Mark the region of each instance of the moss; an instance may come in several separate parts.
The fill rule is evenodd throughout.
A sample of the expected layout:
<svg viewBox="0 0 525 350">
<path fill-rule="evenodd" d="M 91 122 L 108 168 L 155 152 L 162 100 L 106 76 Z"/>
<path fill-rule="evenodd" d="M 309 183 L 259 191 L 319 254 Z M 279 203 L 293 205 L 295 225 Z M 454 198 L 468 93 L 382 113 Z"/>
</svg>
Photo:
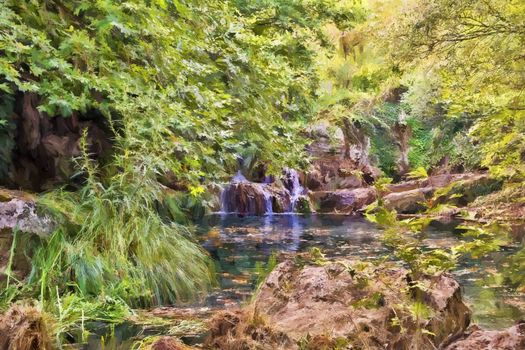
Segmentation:
<svg viewBox="0 0 525 350">
<path fill-rule="evenodd" d="M 296 212 L 303 214 L 311 214 L 312 212 L 311 205 L 307 197 L 299 197 L 296 204 Z"/>
</svg>

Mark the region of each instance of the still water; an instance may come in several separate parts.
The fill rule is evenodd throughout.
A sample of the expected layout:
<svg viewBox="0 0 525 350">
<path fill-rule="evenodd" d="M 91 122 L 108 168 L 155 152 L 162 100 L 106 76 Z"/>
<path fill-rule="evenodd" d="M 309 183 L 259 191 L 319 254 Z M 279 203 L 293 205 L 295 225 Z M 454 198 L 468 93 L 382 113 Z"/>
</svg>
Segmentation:
<svg viewBox="0 0 525 350">
<path fill-rule="evenodd" d="M 305 216 L 290 214 L 272 215 L 261 217 L 239 217 L 235 215 L 208 215 L 196 228 L 201 245 L 211 254 L 217 272 L 218 286 L 198 307 L 206 306 L 215 309 L 219 309 L 249 302 L 256 284 L 256 265 L 265 265 L 272 254 L 306 252 L 313 247 L 318 247 L 329 257 L 341 257 L 353 259 L 368 260 L 378 259 L 391 253 L 380 242 L 381 229 L 360 217 L 337 215 L 313 215 Z M 464 298 L 473 311 L 473 321 L 483 327 L 490 329 L 498 329 L 510 326 L 520 319 L 525 318 L 525 297 L 514 292 L 503 283 L 495 283 L 495 277 L 500 269 L 505 267 L 506 260 L 516 248 L 502 250 L 482 259 L 462 259 L 454 273 L 462 286 Z M 435 222 L 427 229 L 424 245 L 429 248 L 449 247 L 457 243 L 461 236 L 461 232 L 455 229 L 457 223 L 444 224 Z M 110 342 L 115 345 L 105 346 L 104 349 L 127 349 L 131 339 L 153 332 L 136 326 L 124 325 L 116 328 L 114 336 L 106 337 L 106 345 Z M 102 349 L 99 345 L 100 335 L 93 335 L 90 346 L 83 349 Z M 153 333 L 163 333 L 163 329 L 156 329 Z"/>
<path fill-rule="evenodd" d="M 248 217 L 240 218 L 234 215 L 210 215 L 201 225 L 200 230 L 203 245 L 210 253 L 216 264 L 221 290 L 210 297 L 209 302 L 226 305 L 250 299 L 254 284 L 253 272 L 257 262 L 265 263 L 273 252 L 305 252 L 314 247 L 318 247 L 329 257 L 343 257 L 353 259 L 368 260 L 377 259 L 390 253 L 380 242 L 381 229 L 360 217 L 337 215 L 312 215 L 308 216 L 290 215 L 274 215 L 262 217 Z M 495 329 L 506 327 L 525 317 L 525 310 L 518 305 L 525 305 L 525 296 L 516 293 L 503 283 L 496 284 L 492 276 L 505 266 L 505 260 L 516 249 L 505 249 L 482 259 L 474 259 L 463 258 L 454 272 L 463 289 L 463 295 L 473 312 L 473 321 L 484 328 Z M 458 223 L 441 223 L 435 222 L 427 229 L 424 243 L 427 248 L 445 248 L 456 244 L 461 238 L 461 232 L 455 229 Z"/>
</svg>

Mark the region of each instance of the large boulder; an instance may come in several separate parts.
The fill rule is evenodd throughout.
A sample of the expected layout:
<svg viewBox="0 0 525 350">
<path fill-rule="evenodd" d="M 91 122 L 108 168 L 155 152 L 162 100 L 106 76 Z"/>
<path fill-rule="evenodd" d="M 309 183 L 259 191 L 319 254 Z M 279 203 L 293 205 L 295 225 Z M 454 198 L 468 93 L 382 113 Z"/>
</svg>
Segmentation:
<svg viewBox="0 0 525 350">
<path fill-rule="evenodd" d="M 243 215 L 263 215 L 269 212 L 274 212 L 279 213 L 291 211 L 291 200 L 289 192 L 283 187 L 276 184 L 266 184 L 250 182 L 245 182 L 237 182 L 229 184 L 223 191 L 221 195 L 222 209 L 227 212 L 234 212 Z"/>
<path fill-rule="evenodd" d="M 225 341 L 249 334 L 266 334 L 266 340 L 274 338 L 289 345 L 286 349 L 306 348 L 310 349 L 335 348 L 323 346 L 330 344 L 343 345 L 347 348 L 390 349 L 434 349 L 459 337 L 468 326 L 470 319 L 470 311 L 462 301 L 460 286 L 450 275 L 429 276 L 418 282 L 427 286 L 424 291 L 414 286 L 407 271 L 399 267 L 384 266 L 346 261 L 327 262 L 321 256 L 307 261 L 299 259 L 286 261 L 278 265 L 261 286 L 251 306 L 238 314 L 219 315 L 213 320 L 218 325 L 226 317 L 231 321 L 222 323 L 230 326 L 212 334 L 207 343 L 212 344 L 218 339 Z M 279 344 L 275 341 L 268 341 L 277 349 Z M 251 346 L 242 349 L 271 348 Z M 235 347 L 224 346 L 220 349 L 234 349 Z"/>
<path fill-rule="evenodd" d="M 376 192 L 374 188 L 370 187 L 364 187 L 351 190 L 321 191 L 312 193 L 310 196 L 311 200 L 316 208 L 318 212 L 334 212 L 351 213 L 362 209 L 373 202 L 376 198 Z"/>
<path fill-rule="evenodd" d="M 395 192 L 387 194 L 384 198 L 384 203 L 386 208 L 391 210 L 394 209 L 399 213 L 414 213 L 419 211 L 425 209 L 424 203 L 427 199 L 431 197 L 434 191 L 433 187 L 426 187 L 424 188 L 418 188 L 401 192 Z"/>
<path fill-rule="evenodd" d="M 489 178 L 487 174 L 466 173 L 464 174 L 445 174 L 432 176 L 425 179 L 413 180 L 387 186 L 388 194 L 384 196 L 385 207 L 389 209 L 395 209 L 398 213 L 411 214 L 418 212 L 425 209 L 425 202 L 431 199 L 437 204 L 442 203 L 454 204 L 458 206 L 464 206 L 480 196 L 485 195 L 500 188 L 501 184 L 499 181 Z"/>
<path fill-rule="evenodd" d="M 463 339 L 457 341 L 447 347 L 446 350 L 490 350 L 494 349 L 503 350 L 520 350 L 525 349 L 525 322 L 521 322 L 516 325 L 507 329 L 500 331 L 491 331 L 479 329 L 478 327 L 473 327 L 466 332 Z"/>
</svg>

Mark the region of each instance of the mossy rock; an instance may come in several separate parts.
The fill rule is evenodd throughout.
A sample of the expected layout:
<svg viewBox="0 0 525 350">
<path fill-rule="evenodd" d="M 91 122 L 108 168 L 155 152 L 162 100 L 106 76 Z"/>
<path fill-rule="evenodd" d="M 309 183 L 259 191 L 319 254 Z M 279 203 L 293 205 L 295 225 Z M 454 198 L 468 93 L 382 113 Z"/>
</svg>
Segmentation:
<svg viewBox="0 0 525 350">
<path fill-rule="evenodd" d="M 297 199 L 295 210 L 297 213 L 304 214 L 311 214 L 312 212 L 311 204 L 307 197 L 301 197 Z"/>
<path fill-rule="evenodd" d="M 445 189 L 444 194 L 440 197 L 439 202 L 444 203 L 451 203 L 460 206 L 464 206 L 472 202 L 479 197 L 484 196 L 501 189 L 503 184 L 502 180 L 498 180 L 487 177 L 482 177 L 478 178 L 470 179 L 454 182 Z"/>
</svg>

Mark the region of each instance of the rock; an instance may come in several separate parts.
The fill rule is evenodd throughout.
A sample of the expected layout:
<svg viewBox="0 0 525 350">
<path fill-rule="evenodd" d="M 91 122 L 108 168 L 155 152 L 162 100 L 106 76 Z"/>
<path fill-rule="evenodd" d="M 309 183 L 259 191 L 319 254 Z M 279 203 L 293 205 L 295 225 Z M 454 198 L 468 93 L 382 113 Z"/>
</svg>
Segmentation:
<svg viewBox="0 0 525 350">
<path fill-rule="evenodd" d="M 319 168 L 315 167 L 312 170 L 305 175 L 305 184 L 308 189 L 313 191 L 320 190 L 322 187 L 324 182 L 324 178 Z"/>
<path fill-rule="evenodd" d="M 500 190 L 502 186 L 502 182 L 498 180 L 492 179 L 486 174 L 477 174 L 470 176 L 456 177 L 452 183 L 446 189 L 445 193 L 442 194 L 438 200 L 439 203 L 450 203 L 459 206 L 464 206 L 472 202 L 477 198 L 491 193 L 495 191 Z"/>
<path fill-rule="evenodd" d="M 408 191 L 428 186 L 428 180 L 410 180 L 412 181 L 407 181 L 388 185 L 387 188 L 388 192 L 393 193 L 405 192 Z"/>
<path fill-rule="evenodd" d="M 338 156 L 332 156 L 324 155 L 323 157 L 315 160 L 312 169 L 306 173 L 305 182 L 307 188 L 314 191 L 322 190 L 327 191 L 331 191 L 339 189 L 353 189 L 362 187 L 366 185 L 363 177 L 370 176 L 375 177 L 378 175 L 371 169 L 361 169 L 349 159 L 345 159 Z"/>
<path fill-rule="evenodd" d="M 49 217 L 41 216 L 36 213 L 36 205 L 34 201 L 34 197 L 29 194 L 23 192 L 0 189 L 0 290 L 3 286 L 3 282 L 7 279 L 6 270 L 10 262 L 10 274 L 20 280 L 21 280 L 29 274 L 31 267 L 29 255 L 25 248 L 29 246 L 28 242 L 34 235 L 43 236 L 49 235 L 54 230 L 54 225 Z M 16 228 L 20 233 L 17 237 L 17 241 L 16 248 L 11 258 L 11 251 L 14 237 L 13 233 Z"/>
<path fill-rule="evenodd" d="M 371 187 L 361 188 L 351 190 L 347 190 L 325 191 L 312 193 L 310 197 L 312 201 L 318 209 L 319 212 L 331 212 L 335 211 L 349 213 L 362 209 L 376 199 L 376 194 L 375 189 Z"/>
<path fill-rule="evenodd" d="M 429 198 L 430 198 L 434 190 L 432 187 L 426 187 L 424 188 L 418 188 L 402 192 L 396 192 L 388 194 L 382 199 L 384 199 L 385 207 L 390 210 L 395 209 L 399 213 L 415 213 L 421 210 L 425 209 L 424 202 Z"/>
<path fill-rule="evenodd" d="M 267 190 L 269 191 L 272 204 L 272 211 L 275 213 L 283 213 L 291 211 L 291 200 L 289 192 L 285 189 L 275 184 L 270 185 L 272 186 L 268 186 Z"/>
<path fill-rule="evenodd" d="M 241 182 L 239 183 L 232 183 L 224 190 L 223 197 L 223 207 L 226 212 L 236 212 L 242 215 L 264 215 L 267 210 L 263 186 L 259 184 L 247 182 Z"/>
<path fill-rule="evenodd" d="M 228 185 L 223 191 L 221 195 L 222 209 L 226 212 L 234 212 L 240 215 L 263 215 L 270 211 L 277 213 L 289 212 L 291 209 L 291 204 L 290 193 L 283 187 L 276 183 L 272 184 L 267 184 L 244 181 L 242 182 L 235 182 Z"/>
<path fill-rule="evenodd" d="M 35 202 L 29 195 L 21 194 L 16 191 L 12 191 L 2 190 L 0 195 L 2 199 L 0 202 L 0 231 L 5 230 L 13 231 L 15 227 L 22 232 L 33 233 L 39 235 L 47 235 L 51 233 L 54 227 L 53 223 L 49 217 L 37 215 Z M 9 199 L 8 194 L 12 194 Z"/>
<path fill-rule="evenodd" d="M 470 321 L 470 311 L 462 301 L 460 285 L 448 274 L 424 278 L 421 282 L 428 286 L 427 292 L 418 294 L 421 298 L 415 301 L 414 288 L 410 289 L 408 273 L 402 268 L 391 266 L 375 266 L 371 264 L 353 262 L 348 260 L 329 262 L 319 257 L 312 261 L 287 260 L 277 266 L 261 286 L 252 304 L 246 309 L 218 317 L 215 322 L 223 325 L 220 331 L 210 334 L 209 344 L 219 345 L 213 339 L 234 339 L 240 334 L 247 335 L 246 329 L 252 329 L 261 319 L 268 328 L 264 334 L 279 334 L 281 340 L 288 338 L 308 349 L 320 349 L 319 344 L 345 344 L 346 348 L 391 349 L 433 349 L 462 334 Z M 419 302 L 426 306 L 417 306 L 429 310 L 426 317 L 414 318 L 408 309 Z M 248 346 L 235 348 L 256 349 Z M 298 348 L 290 346 L 285 349 Z"/>
<path fill-rule="evenodd" d="M 308 335 L 316 336 L 329 334 L 331 338 L 344 338 L 358 347 L 363 346 L 373 349 L 405 349 L 414 348 L 421 349 L 432 348 L 431 343 L 436 347 L 456 337 L 466 329 L 470 320 L 470 311 L 462 301 L 460 286 L 450 275 L 445 274 L 435 277 L 427 277 L 424 282 L 429 286 L 428 292 L 424 293 L 421 300 L 431 311 L 427 319 L 415 321 L 401 304 L 409 305 L 415 302 L 409 290 L 407 271 L 401 268 L 389 267 L 378 267 L 347 261 L 327 262 L 323 264 L 309 264 L 303 267 L 296 265 L 292 260 L 287 260 L 276 267 L 262 286 L 254 301 L 254 309 L 264 314 L 268 321 L 275 329 L 283 332 L 293 339 L 298 340 Z M 416 334 L 418 328 L 426 330 L 436 335 Z M 399 320 L 403 329 L 392 324 L 395 319 Z"/>
<path fill-rule="evenodd" d="M 423 203 L 433 196 L 435 197 L 435 203 L 444 203 L 453 204 L 459 206 L 464 206 L 472 201 L 479 196 L 487 194 L 502 187 L 500 182 L 489 178 L 487 174 L 466 173 L 464 174 L 445 174 L 432 176 L 426 179 L 415 180 L 389 185 L 387 188 L 390 193 L 384 196 L 385 206 L 389 209 L 396 209 L 399 213 L 408 214 L 412 214 L 425 209 Z"/>
<path fill-rule="evenodd" d="M 473 327 L 465 334 L 464 338 L 453 343 L 446 348 L 446 350 L 490 350 L 494 349 L 503 350 L 520 350 L 525 349 L 525 322 L 522 321 L 516 325 L 507 329 L 500 331 L 494 331 L 482 330 L 477 327 Z"/>
</svg>

